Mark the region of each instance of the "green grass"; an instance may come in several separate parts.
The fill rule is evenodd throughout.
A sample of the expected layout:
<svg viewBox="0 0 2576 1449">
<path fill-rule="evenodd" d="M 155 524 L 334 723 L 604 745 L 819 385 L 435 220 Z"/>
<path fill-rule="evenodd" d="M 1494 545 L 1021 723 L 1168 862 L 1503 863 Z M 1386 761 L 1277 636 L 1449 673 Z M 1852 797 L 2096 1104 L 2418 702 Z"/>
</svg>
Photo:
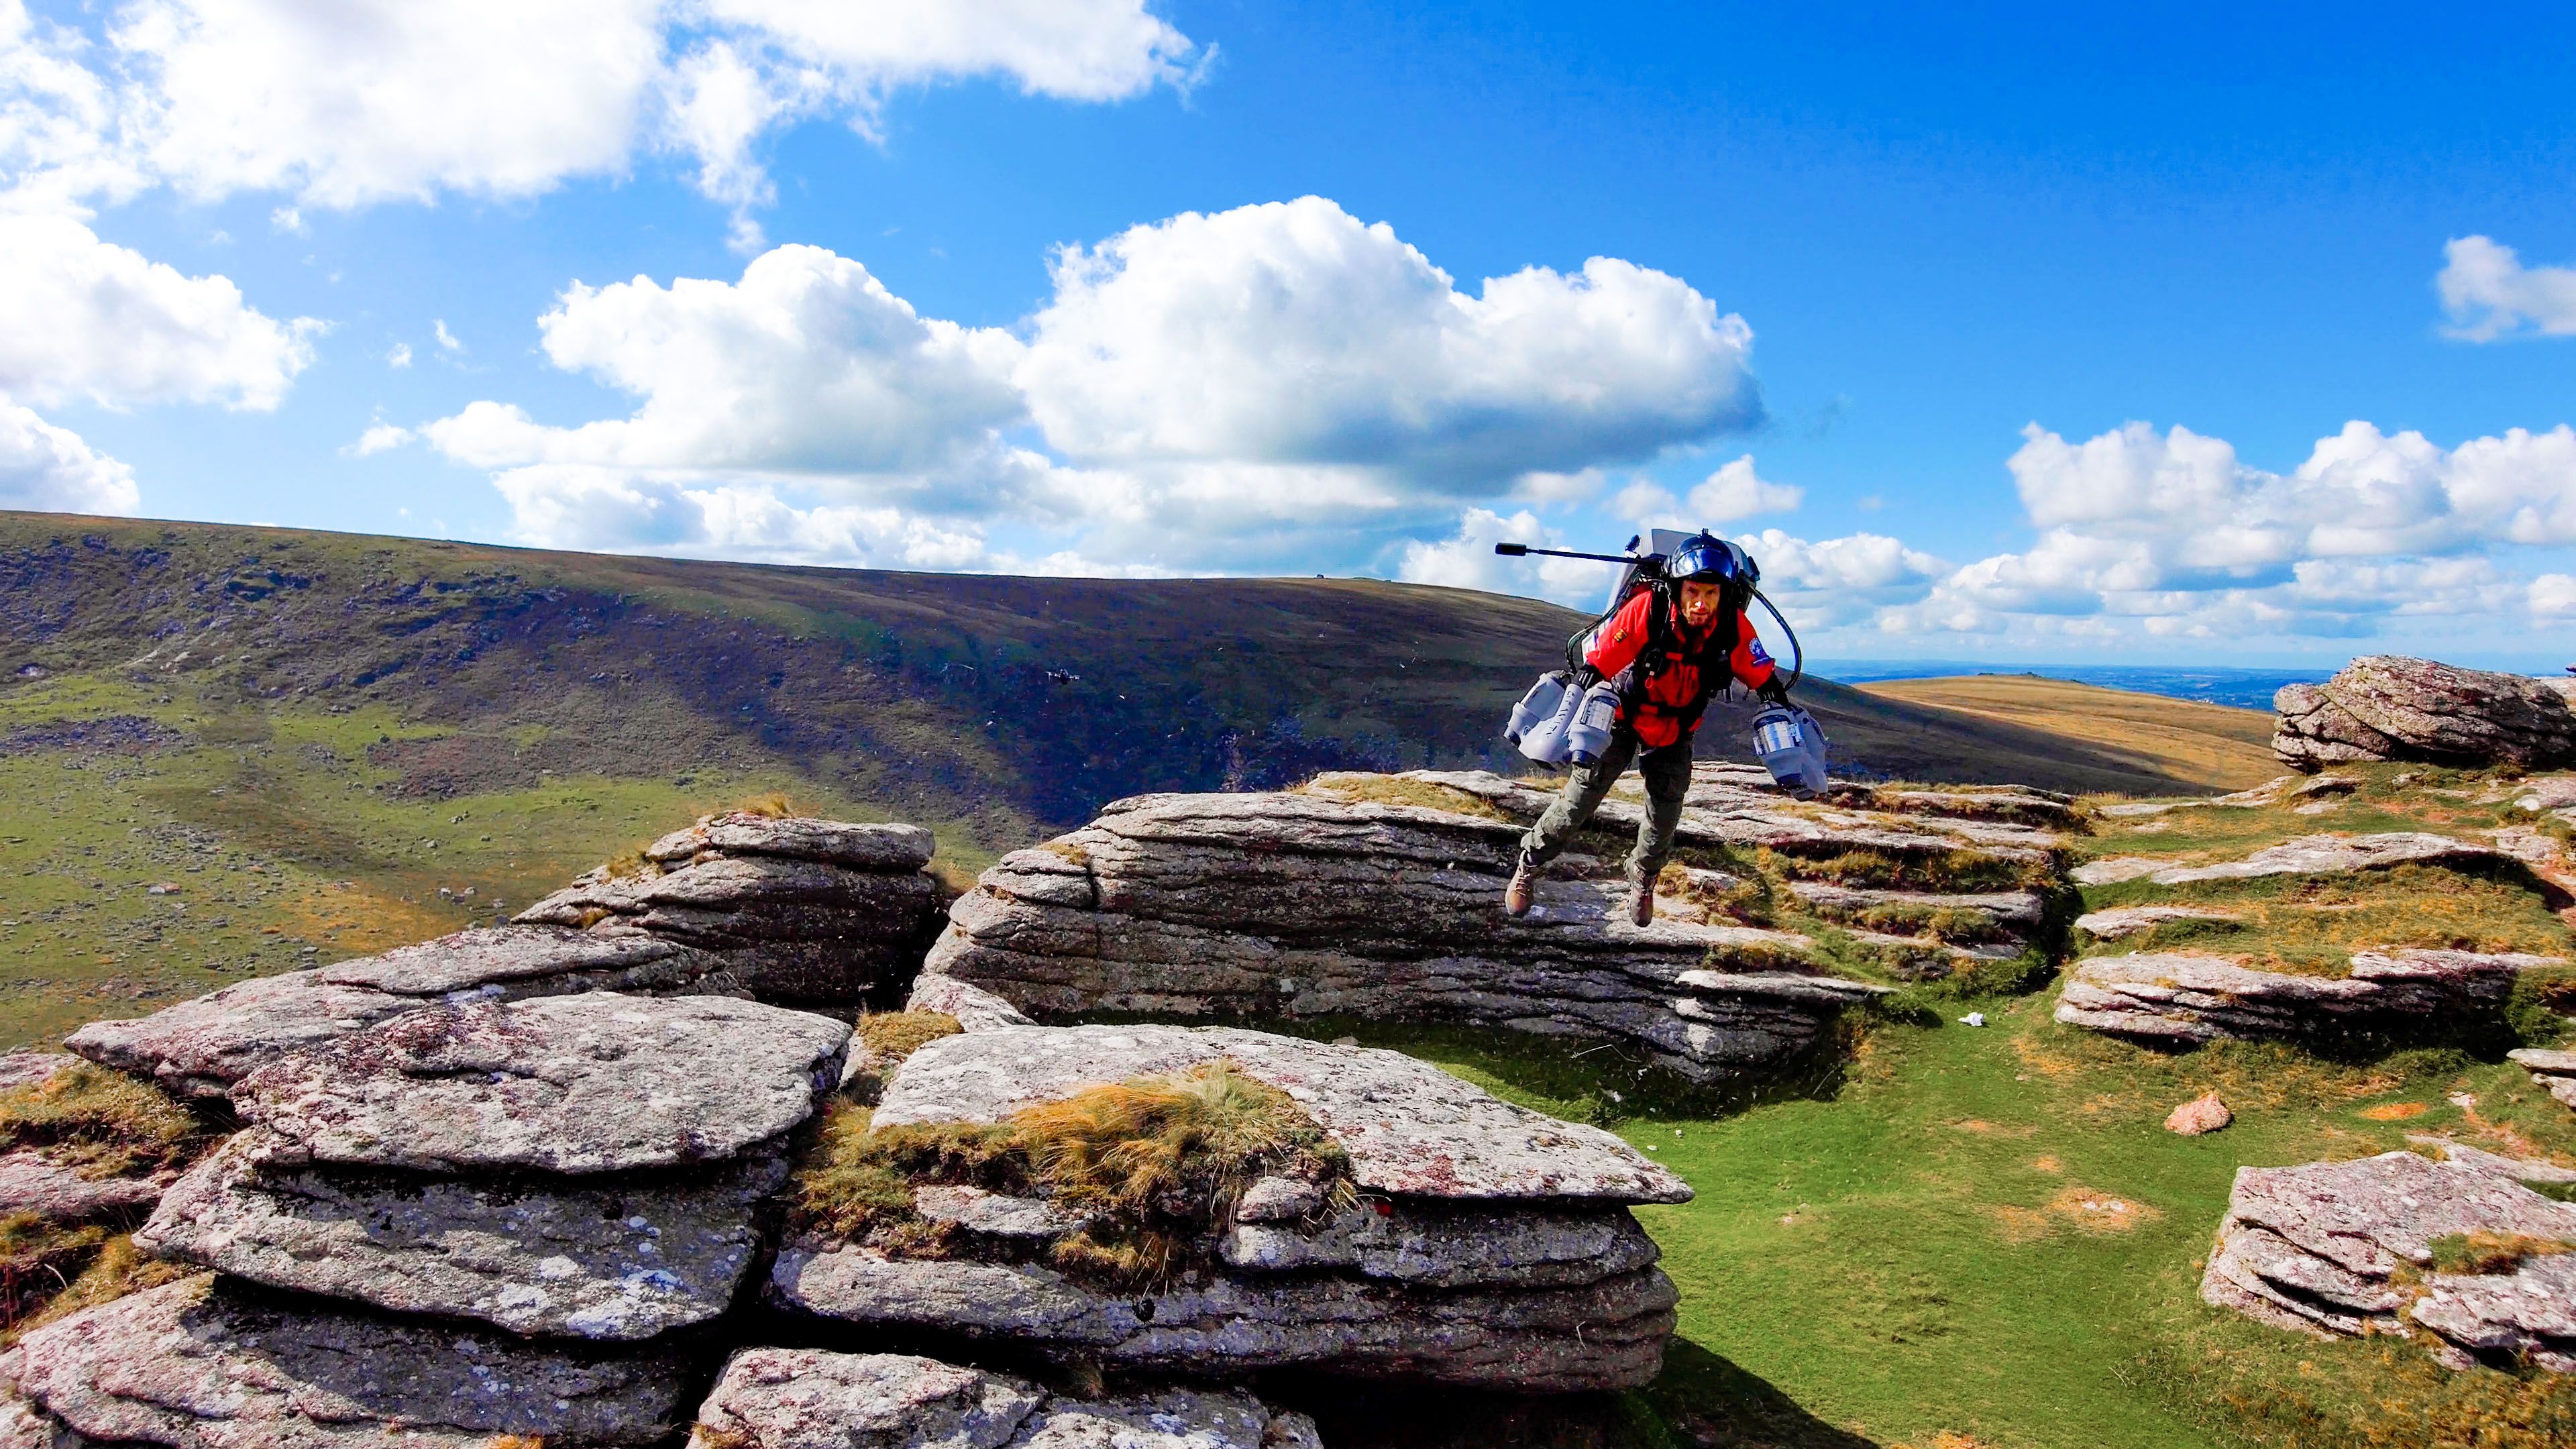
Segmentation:
<svg viewBox="0 0 2576 1449">
<path fill-rule="evenodd" d="M 2527 1385 L 2490 1370 L 2455 1376 L 2374 1343 L 2322 1343 L 2264 1328 L 2196 1301 L 2200 1263 L 2238 1166 L 2348 1157 L 2404 1147 L 2408 1132 L 2447 1132 L 2495 1149 L 2576 1160 L 2576 1120 L 2513 1067 L 2452 1052 L 2420 1051 L 2351 1066 L 2277 1044 L 2237 1043 L 2168 1056 L 2053 1024 L 2045 995 L 1946 1001 L 1939 1026 L 1874 1026 L 1848 1062 L 1729 1100 L 1660 1087 L 1617 1053 L 1435 1030 L 1301 1023 L 1299 1033 L 1341 1030 L 1414 1053 L 1525 1106 L 1607 1123 L 1695 1186 L 1692 1204 L 1639 1209 L 1683 1292 L 1680 1334 L 1663 1379 L 1629 1405 L 1615 1444 L 1928 1444 L 1945 1432 L 2003 1449 L 2404 1443 L 2388 1404 L 2447 1404 L 2510 1443 L 2514 1415 L 2563 1425 L 2576 1415 L 2576 1383 Z M 2164 1114 L 2203 1091 L 2218 1090 L 2239 1115 L 2228 1131 L 2193 1139 L 2163 1132 Z M 1950 1021 L 1972 1008 L 1996 1024 L 1980 1031 Z"/>
</svg>

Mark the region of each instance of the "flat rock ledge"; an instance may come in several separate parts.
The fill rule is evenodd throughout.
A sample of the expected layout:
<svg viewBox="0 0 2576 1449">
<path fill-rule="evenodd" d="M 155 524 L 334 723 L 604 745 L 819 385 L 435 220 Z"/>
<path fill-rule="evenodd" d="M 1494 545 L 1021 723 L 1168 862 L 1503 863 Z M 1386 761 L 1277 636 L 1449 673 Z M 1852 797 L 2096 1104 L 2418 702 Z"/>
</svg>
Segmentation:
<svg viewBox="0 0 2576 1449">
<path fill-rule="evenodd" d="M 827 1018 L 725 998 L 645 998 L 599 993 L 507 1004 L 476 1003 L 415 1012 L 259 1069 L 235 1088 L 235 1103 L 250 1125 L 173 1186 L 136 1238 L 147 1250 L 265 1285 L 395 1312 L 480 1321 L 522 1335 L 636 1342 L 723 1315 L 768 1246 L 764 1208 L 788 1177 L 786 1139 L 838 1080 L 850 1028 Z"/>
<path fill-rule="evenodd" d="M 2576 1109 L 2576 1051 L 2524 1048 L 2508 1052 L 2508 1058 L 2530 1073 L 2535 1083 L 2564 1105 Z"/>
<path fill-rule="evenodd" d="M 1289 1366 L 1528 1392 L 1636 1387 L 1657 1373 L 1678 1295 L 1628 1205 L 1688 1200 L 1688 1186 L 1610 1133 L 1533 1114 L 1405 1056 L 1222 1027 L 1005 1027 L 938 1039 L 912 1053 L 886 1087 L 874 1123 L 992 1122 L 1089 1086 L 1224 1060 L 1290 1094 L 1345 1151 L 1363 1200 L 1331 1212 L 1311 1185 L 1281 1177 L 1253 1183 L 1213 1233 L 1211 1260 L 1152 1292 L 1109 1290 L 1038 1262 L 1052 1239 L 1081 1226 L 1043 1203 L 918 1185 L 916 1210 L 958 1221 L 971 1214 L 988 1243 L 1008 1239 L 1011 1250 L 980 1260 L 895 1257 L 866 1244 L 813 1238 L 788 1244 L 772 1272 L 770 1296 L 782 1308 L 877 1329 L 925 1329 L 1014 1342 L 1045 1356 L 1149 1371 L 1227 1373 Z"/>
<path fill-rule="evenodd" d="M 512 926 L 465 931 L 368 957 L 231 985 L 140 1019 L 93 1022 L 66 1039 L 69 1050 L 102 1065 L 142 1075 L 181 1095 L 213 1099 L 268 1060 L 360 1031 L 398 1015 L 461 1000 L 510 1001 L 602 991 L 662 995 L 718 995 L 847 1009 L 874 995 L 891 996 L 907 983 L 938 924 L 936 884 L 921 869 L 933 846 L 928 832 L 909 825 L 861 825 L 813 819 L 731 815 L 711 818 L 654 844 L 639 875 L 610 879 L 604 869 L 522 914 Z"/>
<path fill-rule="evenodd" d="M 648 847 L 639 866 L 622 875 L 602 866 L 517 916 L 517 923 L 620 933 L 633 931 L 716 956 L 741 989 L 764 1001 L 847 1006 L 898 991 L 907 983 L 938 924 L 938 886 L 923 870 L 936 847 L 929 831 L 908 824 L 865 824 L 737 813 L 707 818 Z"/>
<path fill-rule="evenodd" d="M 2395 1152 L 2365 1159 L 2280 1168 L 2240 1168 L 2201 1289 L 2204 1300 L 2271 1325 L 2328 1337 L 2383 1333 L 2424 1337 L 2437 1356 L 2454 1368 L 2522 1361 L 2555 1372 L 2576 1372 L 2576 1252 L 2540 1251 L 2497 1273 L 2434 1272 L 2436 1239 L 2476 1234 L 2576 1247 L 2576 1206 L 2558 1202 L 2484 1166 Z"/>
<path fill-rule="evenodd" d="M 1419 772 L 1403 777 L 1324 776 L 1303 792 L 1142 796 L 1114 803 L 1084 829 L 1004 858 L 955 904 L 916 990 L 946 978 L 975 985 L 1041 1021 L 1104 1011 L 1220 1019 L 1337 1016 L 1505 1027 L 1628 1044 L 1681 1074 L 1707 1081 L 1773 1066 L 1814 1045 L 1835 1015 L 1885 988 L 1828 975 L 1813 941 L 1795 934 L 1713 922 L 1701 901 L 1666 894 L 1650 926 L 1630 926 L 1618 909 L 1625 886 L 1578 861 L 1539 888 L 1537 909 L 1517 922 L 1498 909 L 1522 829 L 1547 796 L 1494 775 Z M 1819 853 L 1841 849 L 2042 854 L 2033 828 L 1980 821 L 1914 822 L 1885 817 L 1843 829 L 1779 811 L 1780 800 L 1715 785 L 1693 790 L 1708 806 L 1686 812 L 1685 837 Z M 1985 913 L 2003 940 L 2038 925 L 2039 901 L 2007 894 L 1937 898 L 1921 908 Z M 1435 800 L 1454 789 L 1492 806 L 1488 814 L 1372 798 L 1397 787 Z M 1818 893 L 1819 909 L 1869 910 L 1887 900 L 1829 889 Z M 1958 954 L 1927 938 L 1925 954 L 1947 965 Z M 1603 811 L 1610 821 L 1639 807 L 1614 799 Z"/>
<path fill-rule="evenodd" d="M 788 1179 L 787 1162 L 774 1151 L 687 1173 L 622 1174 L 600 1179 L 442 1177 L 342 1169 L 263 1167 L 279 1144 L 261 1128 L 238 1135 L 174 1186 L 135 1241 L 153 1255 L 209 1266 L 241 1279 L 400 1313 L 477 1320 L 520 1335 L 638 1341 L 726 1313 L 765 1245 L 758 1210 Z"/>
<path fill-rule="evenodd" d="M 2507 858 L 2497 846 L 2425 832 L 2391 832 L 2350 837 L 2325 834 L 2302 837 L 2256 851 L 2243 860 L 2198 866 L 2154 857 L 2123 856 L 2090 862 L 2072 869 L 2070 876 L 2078 885 L 2097 886 L 2143 879 L 2162 886 L 2285 875 L 2340 875 L 2410 864 L 2459 865 Z"/>
<path fill-rule="evenodd" d="M 127 1297 L 31 1331 L 0 1365 L 25 1400 L 20 1425 L 51 1436 L 25 1442 L 70 1447 L 65 1430 L 101 1444 L 169 1445 L 174 1449 L 371 1449 L 396 1444 L 427 1449 L 489 1449 L 505 1435 L 553 1446 L 633 1446 L 653 1443 L 676 1432 L 687 1369 L 671 1354 L 648 1352 L 603 1356 L 568 1347 L 546 1347 L 442 1323 L 410 1323 L 274 1298 L 206 1275 Z"/>
<path fill-rule="evenodd" d="M 811 1349 L 753 1348 L 733 1355 L 699 1413 L 689 1449 L 1090 1449 L 1322 1449 L 1313 1422 L 1302 1414 L 1277 1412 L 1246 1394 L 1179 1389 L 1118 1397 L 1083 1398 L 1056 1393 L 1024 1380 L 911 1355 L 841 1353 Z"/>
<path fill-rule="evenodd" d="M 2412 760 L 2470 766 L 2511 763 L 2533 769 L 2576 766 L 2576 711 L 2570 711 L 2575 683 L 2469 669 L 2400 656 L 2366 656 L 2355 660 L 2322 686 L 2290 685 L 2276 693 L 2274 751 L 2285 763 L 2306 771 L 2342 762 Z"/>
<path fill-rule="evenodd" d="M 2354 954 L 2346 977 L 2308 976 L 2246 968 L 2222 957 L 2173 953 L 2141 953 L 2084 959 L 2067 975 L 2054 1016 L 2060 1022 L 2126 1037 L 2195 1044 L 2219 1039 L 2309 1036 L 2354 1026 L 2382 1027 L 2427 1022 L 2466 1010 L 2494 1011 L 2522 971 L 2567 964 L 2562 957 L 2411 949 Z"/>
</svg>

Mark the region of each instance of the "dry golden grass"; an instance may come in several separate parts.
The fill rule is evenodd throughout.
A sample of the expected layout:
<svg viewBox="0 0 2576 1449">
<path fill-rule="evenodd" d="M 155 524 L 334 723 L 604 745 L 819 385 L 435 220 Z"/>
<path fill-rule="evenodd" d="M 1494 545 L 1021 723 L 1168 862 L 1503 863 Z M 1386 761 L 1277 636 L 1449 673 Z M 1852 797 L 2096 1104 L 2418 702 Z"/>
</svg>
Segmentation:
<svg viewBox="0 0 2576 1449">
<path fill-rule="evenodd" d="M 1443 786 L 1386 775 L 1335 772 L 1298 787 L 1299 791 L 1335 798 L 1428 809 L 1514 824 L 1522 823 L 1520 818 L 1477 796 Z M 1552 781 L 1532 781 L 1536 786 L 1553 792 L 1559 785 Z"/>
<path fill-rule="evenodd" d="M 2265 713 L 2023 675 L 1981 675 L 1964 677 L 1874 682 L 1859 687 L 1864 693 L 1913 704 L 1926 705 L 2040 731 L 2086 744 L 2143 769 L 2216 791 L 2245 789 L 2286 772 L 2268 748 L 2273 718 Z"/>
<path fill-rule="evenodd" d="M 908 1011 L 863 1014 L 854 1029 L 880 1071 L 901 1063 L 915 1050 L 933 1040 L 962 1033 L 963 1028 L 957 1018 L 944 1012 Z"/>
<path fill-rule="evenodd" d="M 50 1158 L 95 1179 L 182 1164 L 203 1142 L 203 1128 L 187 1110 L 161 1091 L 133 1078 L 82 1063 L 67 1067 L 43 1083 L 0 1093 L 0 1152 L 42 1146 Z"/>
<path fill-rule="evenodd" d="M 1150 1286 L 1173 1275 L 1254 1179 L 1276 1173 L 1314 1181 L 1338 1207 L 1356 1200 L 1345 1155 L 1293 1098 L 1220 1060 L 1178 1072 L 1092 1087 L 1063 1100 L 1034 1106 L 1001 1124 L 907 1124 L 874 1130 L 869 1110 L 841 1102 L 827 1108 L 816 1147 L 798 1173 L 794 1191 L 797 1227 L 903 1254 L 940 1257 L 961 1249 L 956 1232 L 916 1217 L 911 1200 L 915 1184 L 954 1183 L 1014 1195 L 1046 1197 L 1093 1218 L 1090 1227 L 1057 1240 L 1050 1252 L 1058 1268 L 1122 1286 Z"/>
<path fill-rule="evenodd" d="M 2126 905 L 2148 900 L 2187 903 L 2229 913 L 2233 921 L 2172 921 L 2095 949 L 2108 954 L 2184 949 L 2213 952 L 2259 969 L 2334 976 L 2347 974 L 2350 956 L 2358 951 L 2413 947 L 2568 956 L 2572 948 L 2568 930 L 2540 893 L 2513 879 L 2412 865 L 2353 877 L 2279 878 L 2153 891 L 2122 888 L 2095 893 L 2097 898 Z"/>
</svg>

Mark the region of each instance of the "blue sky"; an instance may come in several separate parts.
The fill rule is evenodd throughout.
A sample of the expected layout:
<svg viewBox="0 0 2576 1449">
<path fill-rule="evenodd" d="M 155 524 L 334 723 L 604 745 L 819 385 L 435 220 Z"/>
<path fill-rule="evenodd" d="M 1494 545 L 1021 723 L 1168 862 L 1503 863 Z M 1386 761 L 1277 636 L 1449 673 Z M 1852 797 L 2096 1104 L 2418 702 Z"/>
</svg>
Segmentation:
<svg viewBox="0 0 2576 1449">
<path fill-rule="evenodd" d="M 2313 664 L 2384 649 L 2543 670 L 2576 654 L 2576 132 L 2553 65 L 2572 28 L 2563 9 L 2481 7 L 2474 27 L 2391 7 L 1791 7 L 1288 6 L 1124 0 L 575 0 L 313 7 L 276 0 L 0 1 L 0 261 L 21 283 L 0 299 L 0 503 L 638 551 L 900 567 L 1121 572 L 1362 573 L 1588 599 L 1597 576 L 1492 559 L 1494 539 L 1614 547 L 1643 523 L 1705 523 L 1749 541 L 1817 652 L 1845 657 Z"/>
</svg>

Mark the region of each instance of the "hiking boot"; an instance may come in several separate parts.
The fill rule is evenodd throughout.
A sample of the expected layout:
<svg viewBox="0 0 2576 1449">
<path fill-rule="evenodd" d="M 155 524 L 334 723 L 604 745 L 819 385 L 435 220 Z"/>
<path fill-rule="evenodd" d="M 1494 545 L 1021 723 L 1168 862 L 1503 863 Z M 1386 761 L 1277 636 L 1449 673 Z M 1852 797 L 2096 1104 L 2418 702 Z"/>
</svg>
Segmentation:
<svg viewBox="0 0 2576 1449">
<path fill-rule="evenodd" d="M 1518 859 L 1515 871 L 1507 884 L 1504 896 L 1504 908 L 1507 916 L 1517 918 L 1526 916 L 1532 908 L 1536 883 L 1541 869 L 1524 855 Z"/>
<path fill-rule="evenodd" d="M 1628 905 L 1630 921 L 1636 926 L 1645 927 L 1651 924 L 1654 913 L 1654 895 L 1651 888 L 1640 885 L 1631 888 Z"/>
</svg>

